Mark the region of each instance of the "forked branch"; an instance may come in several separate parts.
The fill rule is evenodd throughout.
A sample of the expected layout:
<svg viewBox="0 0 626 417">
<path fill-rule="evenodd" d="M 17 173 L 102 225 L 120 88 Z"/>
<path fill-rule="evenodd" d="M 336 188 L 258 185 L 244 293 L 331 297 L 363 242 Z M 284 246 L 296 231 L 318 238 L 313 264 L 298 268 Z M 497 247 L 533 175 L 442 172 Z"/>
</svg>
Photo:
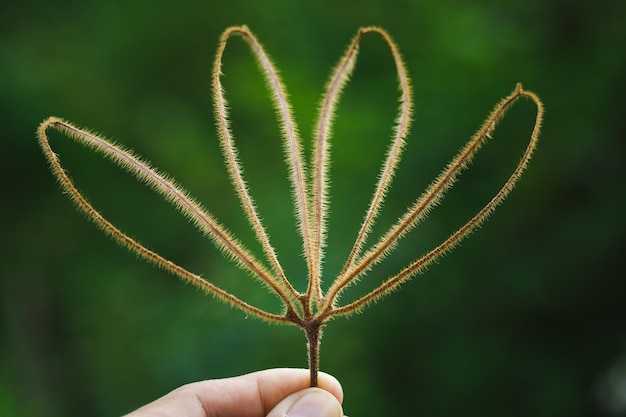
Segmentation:
<svg viewBox="0 0 626 417">
<path fill-rule="evenodd" d="M 142 258 L 249 314 L 269 321 L 294 324 L 304 330 L 307 339 L 311 385 L 316 386 L 319 363 L 319 347 L 323 327 L 330 318 L 356 312 L 391 292 L 455 246 L 482 223 L 510 192 L 522 174 L 536 147 L 544 112 L 542 103 L 534 93 L 524 90 L 519 83 L 513 93 L 498 103 L 480 129 L 398 221 L 369 250 L 362 249 L 379 213 L 400 159 L 412 116 L 412 96 L 408 74 L 396 45 L 384 30 L 374 27 L 363 28 L 358 31 L 331 74 L 320 103 L 310 169 L 311 177 L 307 177 L 307 165 L 303 159 L 300 140 L 286 92 L 277 70 L 256 38 L 246 26 L 228 28 L 221 37 L 213 69 L 213 98 L 217 128 L 226 165 L 244 211 L 270 265 L 272 272 L 268 271 L 240 242 L 179 186 L 126 149 L 58 118 L 51 117 L 41 124 L 38 131 L 39 142 L 53 172 L 61 187 L 88 217 L 115 240 Z M 101 215 L 76 188 L 50 146 L 46 132 L 51 127 L 102 154 L 152 188 L 172 204 L 221 249 L 224 253 L 278 296 L 284 305 L 284 314 L 272 314 L 249 304 L 148 249 L 121 231 Z M 329 191 L 330 143 L 333 119 L 340 96 L 355 67 L 360 41 L 368 33 L 378 33 L 389 47 L 396 66 L 400 95 L 398 112 L 391 141 L 381 168 L 376 187 L 353 246 L 341 272 L 324 295 L 321 289 L 321 274 L 325 243 Z M 241 37 L 250 48 L 268 85 L 281 128 L 284 154 L 289 173 L 296 217 L 308 269 L 308 285 L 305 293 L 298 293 L 287 278 L 262 222 L 245 179 L 230 126 L 227 102 L 221 81 L 223 56 L 228 40 L 235 35 Z M 393 250 L 401 238 L 421 222 L 432 208 L 438 204 L 483 144 L 489 139 L 497 124 L 519 98 L 529 98 L 537 107 L 536 121 L 526 149 L 515 170 L 494 197 L 475 215 L 442 243 L 360 298 L 343 306 L 337 305 L 340 295 Z"/>
</svg>

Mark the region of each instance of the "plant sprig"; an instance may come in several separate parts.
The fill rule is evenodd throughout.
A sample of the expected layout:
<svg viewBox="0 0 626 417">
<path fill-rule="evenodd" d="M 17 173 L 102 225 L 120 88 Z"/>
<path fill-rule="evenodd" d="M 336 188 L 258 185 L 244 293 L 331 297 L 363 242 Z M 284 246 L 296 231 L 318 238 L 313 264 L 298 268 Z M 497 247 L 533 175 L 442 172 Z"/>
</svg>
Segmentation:
<svg viewBox="0 0 626 417">
<path fill-rule="evenodd" d="M 367 239 L 379 213 L 399 162 L 412 117 L 412 95 L 408 73 L 397 46 L 385 30 L 375 27 L 360 28 L 331 74 L 320 103 L 310 167 L 305 161 L 300 139 L 286 90 L 274 65 L 257 39 L 246 26 L 228 28 L 221 36 L 213 69 L 213 97 L 216 123 L 222 151 L 232 184 L 272 270 L 265 268 L 242 243 L 174 181 L 122 146 L 56 117 L 47 118 L 38 128 L 39 143 L 54 175 L 62 188 L 86 216 L 115 240 L 142 258 L 192 284 L 248 314 L 268 321 L 293 324 L 304 330 L 307 339 L 311 386 L 316 386 L 319 366 L 319 349 L 323 326 L 332 318 L 357 312 L 390 293 L 453 248 L 484 221 L 511 191 L 522 174 L 536 147 L 544 112 L 542 103 L 536 95 L 517 84 L 513 92 L 497 104 L 481 127 L 426 190 L 376 243 L 367 248 Z M 325 292 L 320 288 L 327 224 L 330 153 L 333 120 L 341 94 L 355 67 L 361 39 L 368 34 L 379 35 L 390 48 L 395 63 L 400 93 L 398 112 L 392 137 L 373 194 L 354 244 L 341 271 Z M 256 278 L 283 302 L 283 311 L 279 314 L 270 313 L 248 303 L 152 251 L 113 225 L 94 208 L 72 182 L 49 143 L 47 129 L 54 129 L 103 155 L 153 189 L 180 211 L 228 257 Z M 295 212 L 308 270 L 308 284 L 305 292 L 298 292 L 287 278 L 256 208 L 254 200 L 245 180 L 230 126 L 227 102 L 221 80 L 223 55 L 228 42 L 234 35 L 242 38 L 249 47 L 267 83 L 281 128 L 285 160 L 288 167 Z M 484 143 L 491 138 L 497 124 L 520 97 L 530 99 L 537 107 L 535 123 L 526 149 L 513 172 L 492 199 L 468 221 L 444 241 L 366 294 L 347 304 L 341 305 L 338 300 L 344 290 L 355 283 L 395 248 L 399 240 L 420 223 L 441 200 Z"/>
</svg>

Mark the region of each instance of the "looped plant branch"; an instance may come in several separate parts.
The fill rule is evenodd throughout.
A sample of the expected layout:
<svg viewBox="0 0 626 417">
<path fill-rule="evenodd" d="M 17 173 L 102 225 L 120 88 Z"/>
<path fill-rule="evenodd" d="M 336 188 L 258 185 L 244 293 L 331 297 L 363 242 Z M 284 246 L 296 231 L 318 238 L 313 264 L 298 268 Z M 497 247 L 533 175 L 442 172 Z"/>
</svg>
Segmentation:
<svg viewBox="0 0 626 417">
<path fill-rule="evenodd" d="M 329 147 L 328 143 L 332 124 L 332 119 L 340 94 L 352 73 L 355 66 L 360 41 L 363 36 L 369 33 L 374 33 L 380 35 L 389 47 L 396 66 L 401 94 L 399 112 L 394 130 L 394 137 L 388 149 L 386 159 L 381 169 L 377 186 L 353 247 L 347 259 L 341 274 L 353 265 L 355 258 L 359 254 L 367 236 L 370 231 L 379 212 L 400 158 L 405 138 L 408 134 L 412 112 L 412 104 L 410 82 L 404 63 L 397 47 L 388 34 L 382 29 L 375 27 L 368 27 L 360 29 L 336 67 L 328 85 L 320 107 L 320 115 L 316 132 L 316 143 L 314 161 L 313 197 L 315 218 L 314 223 L 317 227 L 317 237 L 316 241 L 318 248 L 323 247 L 325 221 L 327 214 L 327 190 L 328 186 L 327 173 L 330 164 Z"/>
<path fill-rule="evenodd" d="M 247 303 L 148 249 L 121 231 L 102 216 L 78 190 L 61 165 L 59 159 L 50 146 L 46 133 L 47 129 L 51 127 L 66 134 L 71 138 L 100 152 L 153 188 L 171 202 L 199 228 L 213 239 L 217 246 L 233 258 L 241 266 L 247 269 L 280 295 L 279 290 L 273 286 L 273 280 L 260 264 L 221 226 L 177 185 L 155 170 L 130 152 L 87 131 L 79 129 L 69 123 L 55 117 L 50 117 L 39 126 L 38 135 L 40 144 L 53 172 L 61 187 L 84 213 L 106 233 L 119 243 L 149 262 L 154 264 L 186 281 L 248 313 L 270 321 L 287 321 L 287 317 L 268 313 Z"/>
<path fill-rule="evenodd" d="M 335 302 L 340 293 L 373 265 L 384 257 L 394 247 L 398 240 L 425 218 L 429 210 L 441 200 L 448 189 L 452 186 L 460 172 L 467 167 L 482 144 L 491 137 L 496 126 L 510 107 L 521 97 L 529 98 L 537 105 L 537 113 L 535 123 L 530 140 L 524 153 L 515 170 L 495 196 L 470 220 L 461 227 L 440 245 L 412 263 L 398 274 L 388 279 L 378 287 L 354 302 L 332 310 L 335 315 L 349 314 L 364 307 L 391 292 L 404 282 L 423 270 L 441 256 L 452 249 L 483 222 L 507 196 L 513 188 L 525 169 L 536 147 L 544 112 L 542 103 L 534 93 L 523 90 L 521 84 L 517 84 L 515 91 L 498 104 L 480 129 L 422 196 L 394 227 L 389 230 L 380 240 L 378 244 L 368 252 L 358 264 L 339 278 L 329 290 L 329 303 Z"/>
<path fill-rule="evenodd" d="M 62 188 L 85 214 L 116 241 L 144 259 L 251 315 L 268 321 L 294 324 L 304 330 L 307 340 L 311 385 L 316 387 L 319 364 L 319 348 L 323 326 L 333 317 L 354 313 L 385 296 L 449 251 L 482 223 L 510 192 L 522 174 L 536 146 L 543 117 L 543 105 L 537 96 L 518 85 L 510 95 L 497 104 L 483 125 L 438 177 L 395 224 L 372 246 L 363 253 L 363 248 L 380 210 L 394 175 L 408 132 L 412 114 L 412 96 L 408 74 L 396 44 L 384 30 L 373 26 L 360 29 L 333 70 L 320 103 L 309 176 L 302 154 L 301 143 L 286 92 L 277 70 L 256 38 L 246 26 L 228 28 L 221 37 L 213 69 L 213 96 L 216 123 L 222 151 L 232 184 L 272 271 L 268 271 L 250 252 L 207 211 L 174 182 L 122 147 L 55 117 L 46 119 L 38 129 L 39 142 L 52 171 Z M 46 131 L 51 127 L 84 145 L 96 150 L 155 190 L 171 203 L 210 239 L 228 257 L 255 277 L 283 302 L 283 314 L 272 314 L 252 305 L 166 259 L 129 237 L 103 217 L 76 188 L 50 146 Z M 396 67 L 400 92 L 399 106 L 392 137 L 378 178 L 378 182 L 352 249 L 341 271 L 325 293 L 321 290 L 321 277 L 328 211 L 328 173 L 330 165 L 330 141 L 333 119 L 341 93 L 354 69 L 361 38 L 370 33 L 380 35 L 390 49 Z M 240 36 L 250 48 L 267 83 L 281 128 L 285 160 L 288 168 L 296 217 L 308 270 L 308 284 L 305 293 L 297 292 L 286 276 L 255 206 L 254 200 L 245 180 L 230 127 L 227 103 L 221 80 L 223 55 L 228 41 L 233 36 Z M 536 120 L 526 149 L 515 170 L 494 197 L 475 215 L 442 243 L 360 298 L 342 306 L 337 303 L 343 291 L 356 282 L 395 248 L 399 240 L 420 223 L 434 206 L 438 204 L 480 148 L 491 136 L 497 124 L 519 98 L 528 98 L 537 106 Z"/>
<path fill-rule="evenodd" d="M 246 27 L 228 29 L 222 36 L 215 61 L 213 72 L 213 84 L 214 104 L 216 115 L 216 123 L 220 139 L 220 143 L 233 185 L 238 194 L 247 217 L 267 257 L 272 265 L 274 271 L 280 278 L 280 282 L 285 292 L 281 294 L 281 298 L 293 309 L 292 298 L 297 300 L 300 296 L 287 279 L 274 249 L 270 243 L 268 234 L 262 224 L 243 176 L 243 170 L 237 157 L 237 153 L 229 126 L 228 109 L 227 102 L 221 82 L 221 74 L 222 58 L 228 38 L 234 34 L 242 36 L 250 46 L 264 73 L 272 90 L 272 95 L 282 123 L 285 142 L 289 144 L 288 153 L 294 157 L 288 159 L 292 172 L 292 179 L 296 192 L 298 204 L 302 204 L 306 201 L 303 181 L 303 173 L 293 167 L 302 167 L 299 141 L 289 106 L 286 100 L 286 94 L 276 71 L 258 42 Z M 309 225 L 305 223 L 306 227 L 302 229 L 303 237 L 307 241 Z M 307 207 L 299 207 L 298 211 L 304 213 Z"/>
</svg>

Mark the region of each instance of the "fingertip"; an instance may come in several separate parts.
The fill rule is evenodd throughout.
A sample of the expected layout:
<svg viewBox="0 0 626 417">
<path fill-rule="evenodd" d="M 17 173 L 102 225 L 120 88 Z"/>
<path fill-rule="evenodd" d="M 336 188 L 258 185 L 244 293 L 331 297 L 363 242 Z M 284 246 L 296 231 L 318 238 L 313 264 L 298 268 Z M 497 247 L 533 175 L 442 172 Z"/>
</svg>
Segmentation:
<svg viewBox="0 0 626 417">
<path fill-rule="evenodd" d="M 342 386 L 338 379 L 332 375 L 324 372 L 319 372 L 318 377 L 318 384 L 319 388 L 323 389 L 329 392 L 341 403 L 343 402 L 343 391 Z"/>
<path fill-rule="evenodd" d="M 343 413 L 341 405 L 335 395 L 324 389 L 318 388 L 306 388 L 287 397 L 277 404 L 266 417 L 282 417 L 286 416 L 295 417 L 342 417 Z"/>
</svg>

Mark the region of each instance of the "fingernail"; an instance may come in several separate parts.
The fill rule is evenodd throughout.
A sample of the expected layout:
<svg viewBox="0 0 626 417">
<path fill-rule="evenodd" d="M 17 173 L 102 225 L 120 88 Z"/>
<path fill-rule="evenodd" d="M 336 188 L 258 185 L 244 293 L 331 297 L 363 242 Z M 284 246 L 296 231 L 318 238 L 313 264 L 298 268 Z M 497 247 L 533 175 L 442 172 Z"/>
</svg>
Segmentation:
<svg viewBox="0 0 626 417">
<path fill-rule="evenodd" d="M 335 397 L 323 390 L 315 390 L 307 393 L 297 400 L 288 411 L 286 414 L 287 417 L 341 417 L 343 413 L 342 412 L 341 407 Z"/>
</svg>

